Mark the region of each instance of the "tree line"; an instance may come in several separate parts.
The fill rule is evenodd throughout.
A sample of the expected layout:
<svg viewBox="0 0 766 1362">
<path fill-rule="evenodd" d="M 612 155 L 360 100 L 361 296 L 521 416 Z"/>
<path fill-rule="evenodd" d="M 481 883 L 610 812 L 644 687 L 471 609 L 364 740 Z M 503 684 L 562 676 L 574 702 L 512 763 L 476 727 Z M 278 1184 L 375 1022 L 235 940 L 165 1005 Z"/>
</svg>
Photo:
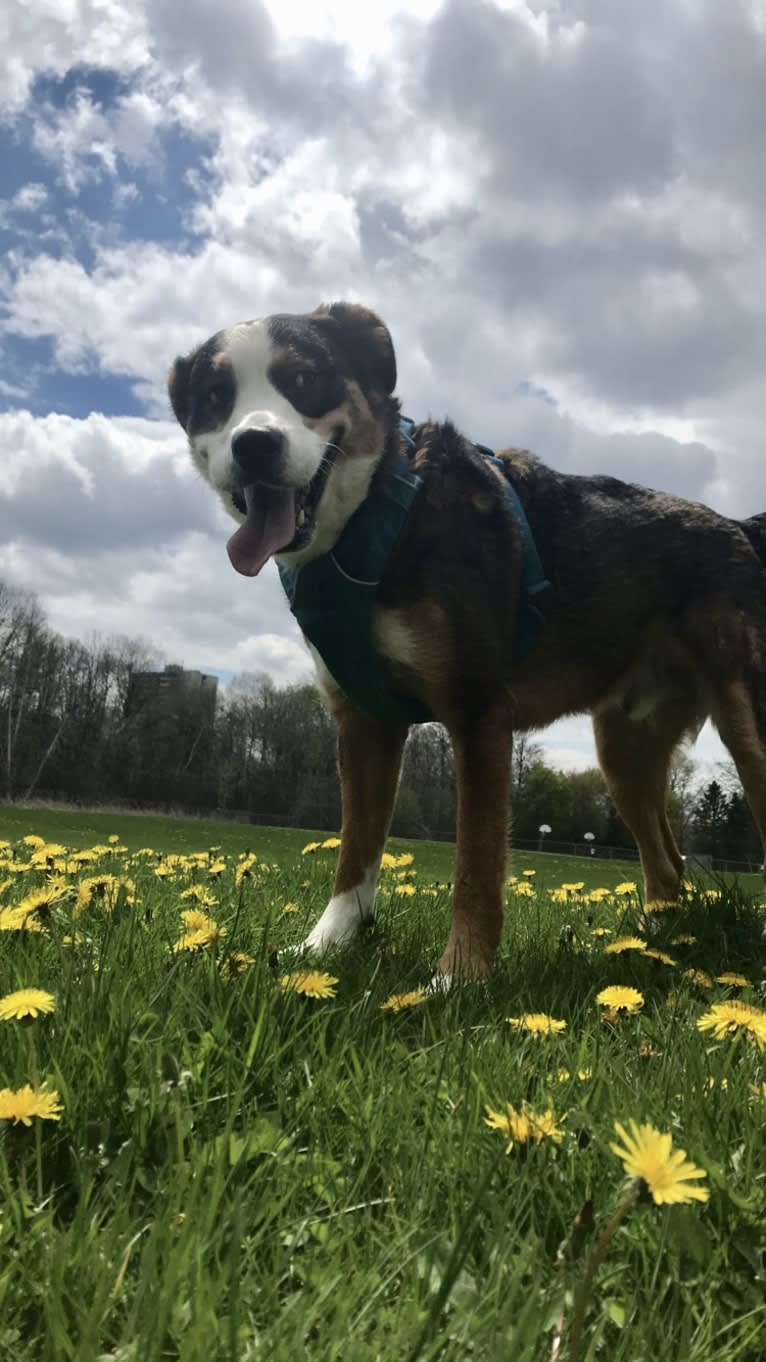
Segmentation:
<svg viewBox="0 0 766 1362">
<path fill-rule="evenodd" d="M 0 584 L 0 779 L 5 800 L 56 800 L 88 806 L 103 804 L 226 815 L 254 822 L 336 829 L 340 818 L 334 723 L 312 683 L 278 686 L 265 674 L 245 674 L 219 690 L 215 705 L 135 703 L 135 674 L 160 669 L 165 660 L 159 647 L 140 639 L 94 636 L 86 642 L 63 638 L 49 627 L 35 597 Z M 535 843 L 542 823 L 552 828 L 549 842 L 582 843 L 587 832 L 596 846 L 629 847 L 633 841 L 622 824 L 599 770 L 560 771 L 546 764 L 542 748 L 525 735 L 515 742 L 512 775 L 514 841 Z M 675 762 L 671 781 L 670 816 L 681 850 L 740 860 L 760 859 L 758 838 L 741 791 L 730 770 L 701 789 L 692 761 L 683 752 Z M 454 768 L 449 738 L 439 724 L 413 728 L 406 750 L 393 831 L 408 837 L 452 837 L 456 814 Z"/>
</svg>

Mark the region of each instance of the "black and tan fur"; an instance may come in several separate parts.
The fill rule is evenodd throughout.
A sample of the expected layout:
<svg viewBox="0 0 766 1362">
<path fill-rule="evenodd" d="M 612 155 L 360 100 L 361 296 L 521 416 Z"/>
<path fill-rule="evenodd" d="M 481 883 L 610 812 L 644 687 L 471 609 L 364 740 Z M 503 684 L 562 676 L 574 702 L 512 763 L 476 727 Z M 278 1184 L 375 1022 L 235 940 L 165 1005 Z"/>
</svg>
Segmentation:
<svg viewBox="0 0 766 1362">
<path fill-rule="evenodd" d="M 700 505 L 606 477 L 579 477 L 557 473 L 522 450 L 499 451 L 526 513 L 551 587 L 539 601 L 547 620 L 543 634 L 518 667 L 511 665 L 522 547 L 499 472 L 449 423 L 428 423 L 416 428 L 413 465 L 424 483 L 380 588 L 376 625 L 392 686 L 423 700 L 451 734 L 458 781 L 457 859 L 451 931 L 437 970 L 442 975 L 489 973 L 502 929 L 502 891 L 509 820 L 509 778 L 513 733 L 543 728 L 565 715 L 591 712 L 600 763 L 616 805 L 639 846 L 647 900 L 676 901 L 683 865 L 665 814 L 669 765 L 677 745 L 711 717 L 736 764 L 761 836 L 766 838 L 766 517 L 736 523 Z M 338 452 L 313 517 L 310 541 L 279 550 L 286 561 L 301 562 L 327 547 L 323 516 L 334 534 L 399 452 L 394 352 L 381 319 L 362 308 L 340 304 L 307 317 L 267 319 L 258 335 L 261 357 L 265 334 L 280 394 L 279 365 L 318 364 L 322 377 L 310 383 L 316 399 L 311 412 L 295 410 L 294 421 L 317 433 L 317 467 L 326 440 Z M 344 824 L 333 900 L 307 941 L 314 949 L 340 944 L 372 910 L 377 865 L 387 835 L 407 725 L 377 721 L 355 709 L 319 668 L 338 723 Z M 213 372 L 228 369 L 226 335 L 177 363 L 170 380 L 174 409 L 187 430 L 196 461 L 237 518 L 237 477 L 223 459 L 215 482 L 199 448 L 212 437 L 188 417 Z M 247 352 L 241 348 L 230 382 L 240 385 Z M 230 433 L 222 416 L 214 434 L 223 451 Z"/>
</svg>

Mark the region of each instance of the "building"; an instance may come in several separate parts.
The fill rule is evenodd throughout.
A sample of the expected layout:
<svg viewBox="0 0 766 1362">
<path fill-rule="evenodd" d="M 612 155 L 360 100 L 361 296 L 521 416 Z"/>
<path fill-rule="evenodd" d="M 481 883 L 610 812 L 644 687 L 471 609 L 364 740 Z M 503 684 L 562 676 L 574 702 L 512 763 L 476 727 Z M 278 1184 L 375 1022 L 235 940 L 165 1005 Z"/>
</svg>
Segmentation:
<svg viewBox="0 0 766 1362">
<path fill-rule="evenodd" d="M 125 708 L 125 717 L 129 718 L 141 710 L 148 708 L 178 715 L 182 713 L 194 715 L 212 724 L 215 713 L 218 679 L 195 670 L 186 670 L 179 665 L 169 664 L 161 671 L 144 671 L 131 673 Z"/>
</svg>

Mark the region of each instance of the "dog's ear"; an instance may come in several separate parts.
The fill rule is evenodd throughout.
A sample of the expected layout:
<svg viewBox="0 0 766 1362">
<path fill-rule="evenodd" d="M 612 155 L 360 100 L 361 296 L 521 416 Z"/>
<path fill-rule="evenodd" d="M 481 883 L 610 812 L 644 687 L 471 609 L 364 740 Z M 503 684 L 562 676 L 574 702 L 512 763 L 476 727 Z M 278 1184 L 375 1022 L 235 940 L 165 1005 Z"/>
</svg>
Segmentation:
<svg viewBox="0 0 766 1362">
<path fill-rule="evenodd" d="M 189 414 L 189 382 L 194 360 L 194 355 L 177 357 L 169 372 L 167 381 L 168 393 L 173 411 L 180 425 L 186 430 Z"/>
<path fill-rule="evenodd" d="M 391 395 L 396 385 L 396 361 L 392 339 L 387 327 L 376 313 L 359 304 L 339 302 L 330 304 L 322 304 L 316 309 L 314 315 L 332 318 L 337 325 L 337 332 L 339 341 L 352 360 L 363 369 L 376 386 Z"/>
</svg>

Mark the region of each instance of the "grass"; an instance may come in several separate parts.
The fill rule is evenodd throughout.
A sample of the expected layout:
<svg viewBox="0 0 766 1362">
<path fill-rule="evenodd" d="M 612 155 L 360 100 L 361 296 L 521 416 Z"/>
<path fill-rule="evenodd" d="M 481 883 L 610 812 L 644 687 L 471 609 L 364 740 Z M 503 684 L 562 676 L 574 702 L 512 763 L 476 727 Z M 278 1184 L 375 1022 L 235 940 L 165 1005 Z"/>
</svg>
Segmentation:
<svg viewBox="0 0 766 1362">
<path fill-rule="evenodd" d="M 415 877 L 401 864 L 386 871 L 377 927 L 324 965 L 338 980 L 334 997 L 316 1001 L 278 986 L 287 955 L 327 901 L 334 852 L 299 853 L 307 833 L 119 816 L 3 810 L 2 909 L 57 878 L 70 887 L 41 917 L 42 931 L 2 932 L 0 996 L 25 986 L 55 993 L 56 1012 L 31 1023 L 0 1021 L 0 1088 L 45 1080 L 62 1098 L 61 1120 L 6 1125 L 0 1167 L 0 1357 L 20 1362 L 247 1362 L 271 1360 L 566 1362 L 574 1297 L 594 1242 L 625 1189 L 622 1163 L 610 1150 L 615 1120 L 651 1121 L 707 1172 L 708 1203 L 635 1209 L 612 1240 L 588 1300 L 581 1362 L 757 1362 L 765 1328 L 764 1054 L 747 1037 L 715 1039 L 694 1024 L 711 1004 L 737 995 L 757 1007 L 763 966 L 763 912 L 743 884 L 699 885 L 662 933 L 672 966 L 634 952 L 607 956 L 604 943 L 636 929 L 639 903 L 632 892 L 588 902 L 586 890 L 635 878 L 636 866 L 518 856 L 498 970 L 489 988 L 467 987 L 394 1013 L 380 1010 L 387 996 L 421 987 L 445 939 L 449 906 L 450 848 L 413 844 Z M 562 1123 L 563 1139 L 513 1147 L 484 1123 L 486 1109 L 526 1103 Z M 195 951 L 175 950 L 192 885 L 216 900 L 208 912 L 227 934 Z M 646 1001 L 637 1015 L 606 1025 L 594 995 L 609 982 L 638 987 Z M 32 831 L 75 850 L 119 833 L 120 841 L 76 869 L 67 856 L 35 852 L 17 839 Z M 568 1022 L 565 1032 L 542 1039 L 517 1035 L 505 1018 L 541 1011 Z M 187 857 L 213 843 L 223 850 L 195 863 L 135 854 L 142 846 Z M 234 872 L 246 847 L 260 857 L 238 886 Z M 548 891 L 563 880 L 587 884 L 556 903 Z M 748 976 L 747 989 L 713 982 L 725 969 Z M 84 878 L 111 875 L 116 881 L 73 896 Z M 536 869 L 528 896 L 518 890 L 522 869 Z M 232 981 L 232 962 L 240 951 L 252 959 Z"/>
</svg>

